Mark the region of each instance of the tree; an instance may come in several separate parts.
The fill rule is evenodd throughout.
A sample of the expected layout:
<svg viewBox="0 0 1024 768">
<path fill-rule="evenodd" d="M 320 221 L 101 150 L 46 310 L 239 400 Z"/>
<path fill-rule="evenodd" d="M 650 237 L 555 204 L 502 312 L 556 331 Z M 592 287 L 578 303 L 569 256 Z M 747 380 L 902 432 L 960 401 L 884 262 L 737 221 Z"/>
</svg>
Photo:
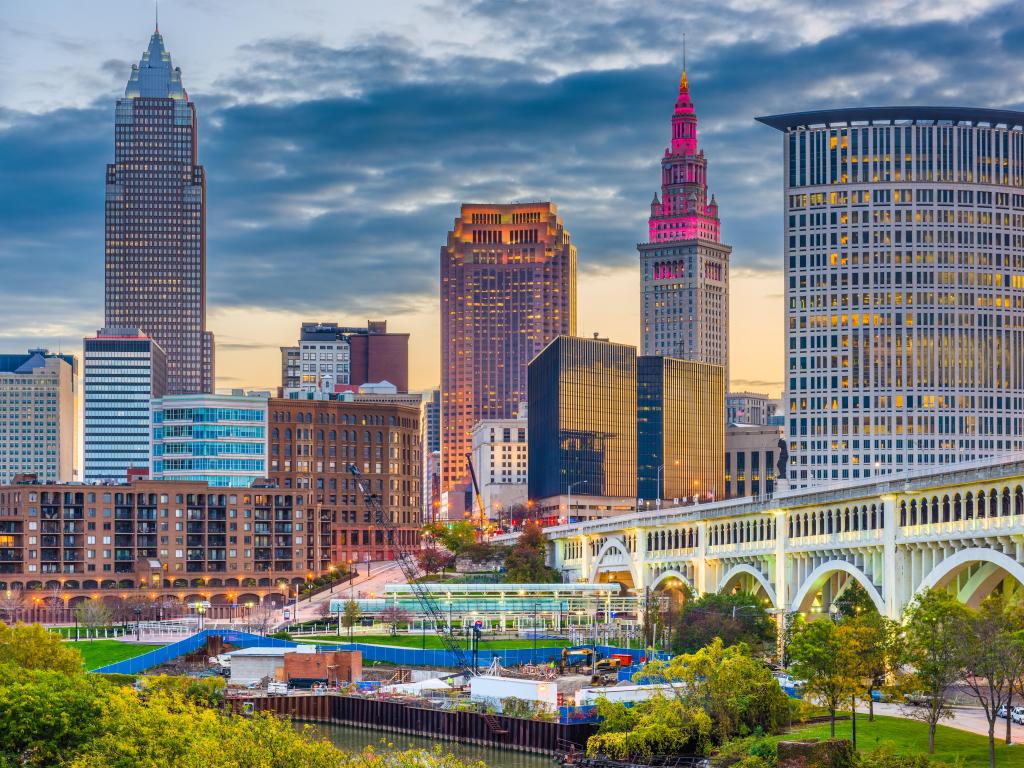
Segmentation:
<svg viewBox="0 0 1024 768">
<path fill-rule="evenodd" d="M 317 613 L 321 619 L 326 619 L 330 618 L 332 614 L 331 607 L 331 599 L 326 599 L 319 602 L 317 606 Z"/>
<path fill-rule="evenodd" d="M 877 608 L 866 589 L 853 579 L 852 582 L 832 603 L 841 617 L 850 618 L 870 613 L 878 613 Z"/>
<path fill-rule="evenodd" d="M 859 687 L 855 678 L 858 670 L 856 660 L 846 647 L 836 625 L 829 619 L 823 618 L 805 623 L 794 635 L 790 643 L 789 654 L 792 661 L 791 666 L 792 673 L 806 681 L 805 692 L 820 700 L 829 712 L 831 737 L 835 738 L 835 721 L 837 709 L 852 698 Z"/>
<path fill-rule="evenodd" d="M 507 556 L 505 562 L 505 583 L 561 583 L 561 573 L 546 564 L 547 541 L 540 527 L 536 523 L 528 522 L 523 528 L 519 538 Z"/>
<path fill-rule="evenodd" d="M 391 636 L 397 636 L 399 625 L 409 620 L 409 613 L 399 605 L 393 604 L 387 606 L 381 611 L 379 615 L 382 621 L 389 626 Z"/>
<path fill-rule="evenodd" d="M 704 754 L 710 742 L 713 721 L 702 708 L 691 705 L 680 705 L 676 700 L 658 694 L 629 708 L 623 702 L 610 702 L 602 697 L 597 703 L 598 714 L 603 718 L 597 734 L 589 738 L 587 745 L 587 755 L 605 755 L 617 760 L 646 759 L 658 754 Z"/>
<path fill-rule="evenodd" d="M 715 638 L 710 644 L 694 653 L 679 655 L 668 661 L 651 660 L 634 678 L 638 681 L 649 678 L 662 679 L 674 684 L 671 690 L 680 705 L 702 707 L 712 718 L 714 735 L 719 742 L 758 731 L 776 733 L 789 724 L 789 706 L 787 698 L 768 668 L 752 656 L 748 647 L 743 644 L 725 647 L 720 638 Z"/>
<path fill-rule="evenodd" d="M 8 589 L 0 593 L 0 613 L 3 616 L 3 620 L 9 623 L 14 623 L 18 618 L 25 606 L 24 591 L 19 589 L 13 590 Z"/>
<path fill-rule="evenodd" d="M 352 628 L 359 622 L 361 615 L 361 609 L 356 601 L 350 599 L 345 604 L 341 619 L 343 626 L 349 630 L 349 638 L 351 641 L 352 635 Z"/>
<path fill-rule="evenodd" d="M 727 646 L 743 643 L 753 649 L 762 650 L 774 647 L 776 632 L 776 624 L 760 600 L 748 593 L 740 592 L 731 594 L 708 593 L 684 605 L 677 621 L 673 651 L 680 653 L 693 653 L 709 644 L 717 637 Z"/>
<path fill-rule="evenodd" d="M 881 616 L 877 611 L 856 612 L 852 618 L 843 619 L 841 625 L 846 641 L 853 644 L 858 666 L 857 670 L 862 689 L 860 696 L 867 701 L 869 708 L 869 721 L 874 719 L 873 692 L 882 688 L 889 673 L 895 670 L 899 663 L 900 643 L 900 629 L 898 623 Z"/>
<path fill-rule="evenodd" d="M 419 567 L 425 574 L 429 575 L 440 572 L 454 563 L 454 556 L 438 547 L 429 544 L 428 546 L 416 552 L 416 557 Z"/>
<path fill-rule="evenodd" d="M 954 597 L 943 591 L 933 589 L 916 596 L 905 612 L 902 662 L 913 671 L 903 680 L 904 687 L 910 687 L 915 694 L 915 699 L 921 706 L 907 706 L 907 714 L 928 724 L 929 734 L 928 754 L 933 754 L 936 728 L 940 719 L 952 717 L 952 712 L 946 698 L 947 690 L 961 677 L 968 650 L 967 639 L 971 630 L 969 612 Z"/>
<path fill-rule="evenodd" d="M 972 611 L 969 618 L 970 633 L 967 638 L 970 650 L 965 656 L 964 680 L 971 696 L 978 701 L 986 716 L 988 727 L 989 749 L 989 764 L 994 768 L 995 762 L 995 727 L 999 709 L 1005 705 L 1009 711 L 1015 677 L 1019 672 L 1023 648 L 1020 635 L 1011 624 L 1005 600 L 1001 594 L 993 594 L 983 601 L 978 611 Z"/>
<path fill-rule="evenodd" d="M 110 626 L 113 620 L 113 613 L 110 608 L 102 599 L 87 599 L 76 606 L 74 610 L 75 617 L 80 625 L 87 629 L 94 630 Z"/>
<path fill-rule="evenodd" d="M 452 554 L 458 556 L 463 549 L 477 542 L 478 530 L 471 522 L 464 520 L 447 523 L 433 523 L 425 526 L 424 530 L 427 535 L 444 546 Z"/>
<path fill-rule="evenodd" d="M 64 643 L 60 636 L 45 630 L 40 624 L 10 626 L 0 622 L 0 659 L 24 669 L 45 669 L 70 674 L 80 673 L 83 669 L 82 657 L 72 645 Z"/>
</svg>

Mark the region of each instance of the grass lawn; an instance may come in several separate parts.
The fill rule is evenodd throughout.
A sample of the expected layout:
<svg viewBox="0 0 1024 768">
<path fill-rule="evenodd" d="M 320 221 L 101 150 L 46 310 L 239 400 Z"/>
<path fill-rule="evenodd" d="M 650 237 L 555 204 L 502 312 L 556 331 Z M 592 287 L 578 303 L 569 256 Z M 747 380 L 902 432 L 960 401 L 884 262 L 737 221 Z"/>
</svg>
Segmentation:
<svg viewBox="0 0 1024 768">
<path fill-rule="evenodd" d="M 81 654 L 87 670 L 93 670 L 120 661 L 134 657 L 163 646 L 161 645 L 137 644 L 122 642 L 115 640 L 101 640 L 70 642 Z"/>
<path fill-rule="evenodd" d="M 419 649 L 423 647 L 423 638 L 419 635 L 363 635 L 355 634 L 352 642 L 380 645 L 388 645 L 408 648 Z M 485 640 L 480 642 L 480 650 L 503 650 L 533 648 L 533 639 L 515 639 Z M 347 642 L 347 636 L 323 635 L 322 636 L 296 637 L 296 641 L 317 643 L 334 642 Z M 443 646 L 439 638 L 431 632 L 425 636 L 425 645 L 428 650 L 441 650 Z M 567 641 L 552 639 L 537 639 L 537 648 L 561 647 L 569 644 Z M 459 639 L 465 645 L 464 638 Z"/>
<path fill-rule="evenodd" d="M 857 746 L 860 751 L 871 751 L 890 741 L 897 752 L 912 754 L 927 754 L 928 725 L 920 721 L 886 716 L 876 716 L 874 722 L 868 722 L 866 713 L 859 713 L 857 720 Z M 949 763 L 961 759 L 965 768 L 988 768 L 988 737 L 939 724 L 936 734 L 934 759 Z M 1024 768 L 1024 746 L 1019 745 L 1008 747 L 998 740 L 1005 730 L 1004 720 L 997 723 L 996 764 L 999 768 Z M 828 738 L 830 733 L 828 721 L 798 728 L 774 740 L 790 740 L 806 738 Z M 851 738 L 851 724 L 849 720 L 841 720 L 836 722 L 836 738 Z"/>
</svg>

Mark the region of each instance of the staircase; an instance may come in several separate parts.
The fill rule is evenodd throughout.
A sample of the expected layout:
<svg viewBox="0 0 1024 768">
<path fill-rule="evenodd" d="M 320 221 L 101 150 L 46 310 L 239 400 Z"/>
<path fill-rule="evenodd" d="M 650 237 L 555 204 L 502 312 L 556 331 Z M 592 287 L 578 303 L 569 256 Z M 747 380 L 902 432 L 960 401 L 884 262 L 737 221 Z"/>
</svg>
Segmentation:
<svg viewBox="0 0 1024 768">
<path fill-rule="evenodd" d="M 498 736 L 504 736 L 508 734 L 508 730 L 504 728 L 499 720 L 493 715 L 485 713 L 482 716 L 484 721 L 493 735 Z"/>
</svg>

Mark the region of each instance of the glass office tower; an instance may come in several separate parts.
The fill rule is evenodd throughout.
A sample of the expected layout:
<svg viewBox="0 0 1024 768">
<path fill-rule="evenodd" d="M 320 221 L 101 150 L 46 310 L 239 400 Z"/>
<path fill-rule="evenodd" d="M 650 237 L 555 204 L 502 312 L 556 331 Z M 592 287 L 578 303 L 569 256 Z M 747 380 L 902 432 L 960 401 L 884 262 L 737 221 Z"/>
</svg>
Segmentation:
<svg viewBox="0 0 1024 768">
<path fill-rule="evenodd" d="M 570 494 L 581 502 L 587 497 L 611 497 L 635 503 L 637 471 L 636 392 L 636 347 L 596 339 L 561 336 L 550 343 L 528 366 L 528 387 L 529 497 L 540 505 L 540 500 Z"/>
</svg>

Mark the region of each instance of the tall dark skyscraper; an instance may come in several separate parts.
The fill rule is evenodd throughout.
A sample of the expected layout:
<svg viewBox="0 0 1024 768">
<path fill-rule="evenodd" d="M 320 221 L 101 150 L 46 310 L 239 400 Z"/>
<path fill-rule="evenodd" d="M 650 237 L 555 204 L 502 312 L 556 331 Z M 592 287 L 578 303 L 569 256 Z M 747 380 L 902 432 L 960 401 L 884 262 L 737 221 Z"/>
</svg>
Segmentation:
<svg viewBox="0 0 1024 768">
<path fill-rule="evenodd" d="M 471 451 L 472 427 L 482 419 L 507 419 L 517 417 L 519 404 L 527 399 L 527 367 L 532 358 L 558 335 L 574 335 L 576 328 L 576 251 L 553 202 L 514 204 L 465 204 L 440 254 L 442 343 L 441 424 L 442 492 L 449 492 L 469 480 L 465 455 Z"/>
<path fill-rule="evenodd" d="M 105 227 L 105 326 L 138 328 L 158 342 L 166 352 L 168 395 L 214 391 L 214 340 L 205 323 L 205 172 L 197 162 L 197 121 L 195 108 L 182 85 L 180 68 L 174 67 L 157 28 L 138 66 L 133 66 L 124 97 L 117 102 L 115 120 L 115 156 L 106 171 Z"/>
</svg>

